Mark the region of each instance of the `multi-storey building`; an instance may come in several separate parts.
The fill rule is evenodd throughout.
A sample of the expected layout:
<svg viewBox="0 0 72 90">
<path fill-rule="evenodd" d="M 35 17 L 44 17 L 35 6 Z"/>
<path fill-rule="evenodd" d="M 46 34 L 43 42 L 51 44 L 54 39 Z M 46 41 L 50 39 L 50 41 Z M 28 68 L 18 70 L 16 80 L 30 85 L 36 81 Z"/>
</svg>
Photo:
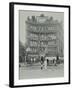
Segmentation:
<svg viewBox="0 0 72 90">
<path fill-rule="evenodd" d="M 50 57 L 60 55 L 58 56 L 63 56 L 63 29 L 61 24 L 63 24 L 57 21 L 58 20 L 53 20 L 53 17 L 48 18 L 48 16 L 44 16 L 43 14 L 39 16 L 36 16 L 28 17 L 26 23 L 26 29 L 27 33 L 26 34 L 26 38 L 27 42 L 26 43 L 28 49 L 29 47 L 29 51 L 27 51 L 29 59 L 33 58 L 37 58 L 35 59 L 39 58 L 39 56 L 43 55 L 48 57 L 48 56 Z"/>
</svg>

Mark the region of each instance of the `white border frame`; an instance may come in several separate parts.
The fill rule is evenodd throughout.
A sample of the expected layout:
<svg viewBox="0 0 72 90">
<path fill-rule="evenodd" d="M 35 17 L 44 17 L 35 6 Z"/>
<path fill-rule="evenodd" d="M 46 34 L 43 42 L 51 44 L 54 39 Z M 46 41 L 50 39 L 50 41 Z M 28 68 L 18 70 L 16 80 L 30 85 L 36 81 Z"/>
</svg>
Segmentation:
<svg viewBox="0 0 72 90">
<path fill-rule="evenodd" d="M 68 8 L 58 7 L 51 7 L 37 6 L 22 5 L 14 5 L 14 23 L 15 21 L 14 28 L 14 57 L 15 55 L 14 60 L 14 85 L 18 86 L 19 85 L 27 85 L 42 84 L 46 84 L 50 83 L 48 84 L 55 83 L 59 83 L 68 82 L 68 79 L 69 75 L 68 77 L 69 73 L 68 75 L 69 70 L 68 72 L 69 68 L 69 62 L 68 61 L 69 57 L 69 53 L 68 55 L 69 47 L 68 49 L 69 45 L 68 43 L 69 38 L 68 34 L 69 24 L 69 20 L 68 16 L 69 18 L 68 14 L 69 16 L 68 12 L 69 14 Z M 26 79 L 28 80 L 23 79 L 25 80 L 19 80 L 18 73 L 19 75 L 19 26 L 18 28 L 19 23 L 19 19 L 18 16 L 19 18 L 18 14 L 19 15 L 18 11 L 21 10 L 30 10 L 45 11 L 49 11 L 60 12 L 64 12 L 64 61 L 65 59 L 64 64 L 64 77 L 62 78 L 52 78 L 38 79 L 28 79 L 30 80 Z"/>
</svg>

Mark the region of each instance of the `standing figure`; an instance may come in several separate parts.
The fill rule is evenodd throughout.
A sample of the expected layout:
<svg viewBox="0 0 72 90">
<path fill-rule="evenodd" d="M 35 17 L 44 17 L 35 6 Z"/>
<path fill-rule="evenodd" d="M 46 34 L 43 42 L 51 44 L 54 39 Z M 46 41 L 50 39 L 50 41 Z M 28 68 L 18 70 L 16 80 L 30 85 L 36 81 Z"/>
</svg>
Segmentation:
<svg viewBox="0 0 72 90">
<path fill-rule="evenodd" d="M 35 57 L 34 60 L 34 64 L 36 60 L 36 59 Z"/>
<path fill-rule="evenodd" d="M 44 69 L 47 69 L 47 59 L 45 57 L 44 64 Z"/>
<path fill-rule="evenodd" d="M 56 59 L 54 59 L 54 65 L 57 66 L 56 61 Z"/>
<path fill-rule="evenodd" d="M 47 59 L 47 67 L 49 64 L 49 59 Z"/>
<path fill-rule="evenodd" d="M 44 65 L 44 58 L 45 57 L 41 56 L 41 71 L 43 69 Z"/>
<path fill-rule="evenodd" d="M 31 57 L 31 65 L 33 60 Z"/>
</svg>

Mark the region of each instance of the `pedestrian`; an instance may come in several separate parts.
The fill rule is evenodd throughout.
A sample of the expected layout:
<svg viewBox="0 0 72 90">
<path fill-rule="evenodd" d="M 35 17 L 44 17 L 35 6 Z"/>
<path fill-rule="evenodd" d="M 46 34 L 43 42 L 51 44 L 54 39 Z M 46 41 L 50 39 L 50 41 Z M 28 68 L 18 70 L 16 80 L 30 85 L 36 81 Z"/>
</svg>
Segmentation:
<svg viewBox="0 0 72 90">
<path fill-rule="evenodd" d="M 47 59 L 47 67 L 49 64 L 49 59 Z"/>
<path fill-rule="evenodd" d="M 54 58 L 54 65 L 57 66 L 56 61 Z"/>
<path fill-rule="evenodd" d="M 33 60 L 31 57 L 31 65 Z"/>
<path fill-rule="evenodd" d="M 43 69 L 44 63 L 44 58 L 45 57 L 41 56 L 41 71 Z"/>
<path fill-rule="evenodd" d="M 36 60 L 36 59 L 35 57 L 34 60 L 34 64 Z"/>
<path fill-rule="evenodd" d="M 44 69 L 47 69 L 47 59 L 45 57 L 44 64 Z"/>
</svg>

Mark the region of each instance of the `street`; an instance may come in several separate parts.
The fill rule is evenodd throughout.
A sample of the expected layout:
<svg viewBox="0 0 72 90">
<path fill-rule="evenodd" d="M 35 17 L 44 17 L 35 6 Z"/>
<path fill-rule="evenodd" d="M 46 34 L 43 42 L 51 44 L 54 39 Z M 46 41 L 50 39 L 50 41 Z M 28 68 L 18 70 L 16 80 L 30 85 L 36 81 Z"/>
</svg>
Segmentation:
<svg viewBox="0 0 72 90">
<path fill-rule="evenodd" d="M 42 69 L 41 71 L 41 66 L 39 65 L 33 65 L 29 66 L 31 65 L 25 66 L 23 66 L 19 68 L 19 79 L 30 79 L 43 78 L 50 78 L 59 77 L 63 77 L 64 75 L 64 65 L 62 64 L 60 64 L 56 66 L 47 66 L 47 69 Z"/>
</svg>

